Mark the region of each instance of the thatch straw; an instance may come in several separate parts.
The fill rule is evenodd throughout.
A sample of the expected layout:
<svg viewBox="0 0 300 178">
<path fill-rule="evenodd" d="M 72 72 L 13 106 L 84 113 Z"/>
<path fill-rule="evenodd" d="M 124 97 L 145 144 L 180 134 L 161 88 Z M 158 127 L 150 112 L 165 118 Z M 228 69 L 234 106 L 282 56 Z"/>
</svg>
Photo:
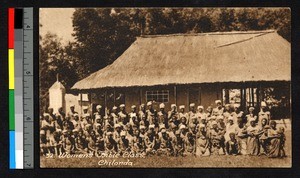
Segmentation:
<svg viewBox="0 0 300 178">
<path fill-rule="evenodd" d="M 233 32 L 197 34 L 185 34 L 146 36 L 140 37 L 112 64 L 96 72 L 76 83 L 72 88 L 81 90 L 114 87 L 149 86 L 173 84 L 188 84 L 203 83 L 226 82 L 265 81 L 291 81 L 291 50 L 290 43 L 277 34 L 275 31 L 253 31 L 251 32 Z"/>
</svg>

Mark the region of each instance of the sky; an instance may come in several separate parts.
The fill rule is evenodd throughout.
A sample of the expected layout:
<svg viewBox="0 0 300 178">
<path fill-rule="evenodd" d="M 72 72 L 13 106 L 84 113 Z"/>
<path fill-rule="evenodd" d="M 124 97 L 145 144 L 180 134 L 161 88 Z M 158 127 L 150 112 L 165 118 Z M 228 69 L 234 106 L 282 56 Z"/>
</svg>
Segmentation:
<svg viewBox="0 0 300 178">
<path fill-rule="evenodd" d="M 54 33 L 55 34 L 60 38 L 62 39 L 62 44 L 66 44 L 70 41 L 74 41 L 74 37 L 72 37 L 73 30 L 72 23 L 72 18 L 73 12 L 76 10 L 73 8 L 40 8 L 39 13 L 39 23 L 43 25 L 40 28 L 40 35 L 43 36 L 48 32 Z"/>
</svg>

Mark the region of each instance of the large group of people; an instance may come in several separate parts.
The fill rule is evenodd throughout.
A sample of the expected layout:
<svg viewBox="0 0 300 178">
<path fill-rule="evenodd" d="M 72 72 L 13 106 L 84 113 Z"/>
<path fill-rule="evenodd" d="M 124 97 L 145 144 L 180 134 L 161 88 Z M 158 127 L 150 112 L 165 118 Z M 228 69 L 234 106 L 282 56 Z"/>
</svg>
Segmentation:
<svg viewBox="0 0 300 178">
<path fill-rule="evenodd" d="M 142 104 L 138 107 L 133 105 L 130 112 L 126 112 L 125 105 L 114 106 L 110 109 L 97 105 L 95 113 L 90 113 L 90 107 L 84 106 L 82 114 L 77 113 L 73 104 L 67 114 L 63 113 L 63 108 L 59 108 L 57 113 L 53 113 L 53 108 L 49 107 L 40 118 L 40 147 L 42 156 L 51 153 L 57 155 L 62 153 L 75 154 L 88 154 L 99 155 L 105 153 L 116 153 L 121 155 L 125 153 L 135 153 L 142 154 L 146 156 L 158 155 L 179 156 L 241 155 L 251 155 L 255 156 L 266 155 L 273 158 L 278 157 L 285 157 L 285 142 L 284 127 L 278 127 L 276 121 L 272 119 L 265 102 L 261 102 L 259 110 L 256 112 L 254 107 L 249 107 L 247 112 L 241 112 L 239 104 L 227 104 L 223 106 L 221 101 L 217 99 L 215 108 L 207 106 L 206 111 L 203 106 L 197 106 L 193 103 L 190 104 L 188 113 L 184 105 L 177 106 L 172 103 L 170 111 L 166 111 L 164 103 L 159 104 L 159 110 L 155 110 L 150 100 L 146 105 Z M 104 108 L 107 112 L 103 113 Z"/>
</svg>

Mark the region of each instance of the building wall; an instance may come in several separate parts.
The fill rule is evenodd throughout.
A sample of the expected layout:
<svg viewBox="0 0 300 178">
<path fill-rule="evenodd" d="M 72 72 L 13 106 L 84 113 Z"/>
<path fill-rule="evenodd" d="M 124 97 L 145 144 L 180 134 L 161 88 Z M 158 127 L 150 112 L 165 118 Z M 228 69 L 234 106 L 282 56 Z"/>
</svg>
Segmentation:
<svg viewBox="0 0 300 178">
<path fill-rule="evenodd" d="M 101 104 L 103 107 L 103 111 L 104 113 L 105 103 L 109 110 L 114 106 L 118 106 L 124 103 L 126 107 L 126 111 L 130 112 L 132 105 L 137 105 L 138 108 L 141 103 L 146 105 L 146 91 L 157 90 L 169 90 L 169 102 L 164 103 L 166 110 L 171 110 L 171 104 L 176 104 L 177 106 L 184 105 L 188 112 L 190 103 L 195 103 L 197 107 L 199 105 L 203 105 L 206 109 L 209 105 L 215 107 L 215 100 L 221 99 L 221 89 L 220 89 L 214 85 L 195 86 L 189 85 L 185 86 L 176 86 L 176 91 L 174 86 L 147 87 L 133 88 L 118 89 L 98 92 L 93 93 L 89 94 L 85 94 L 83 98 L 85 101 L 81 104 L 84 106 L 89 106 L 91 112 L 95 112 L 96 105 Z M 71 104 L 75 104 L 76 111 L 81 112 L 81 107 L 80 100 L 78 95 L 66 94 L 66 104 L 67 112 L 69 111 L 69 107 Z M 155 109 L 159 110 L 159 103 L 154 102 L 153 105 Z M 120 95 L 123 96 L 116 100 Z M 105 99 L 105 94 L 106 96 L 106 102 Z"/>
<path fill-rule="evenodd" d="M 189 96 L 188 91 L 188 87 L 186 86 L 177 86 L 177 99 L 176 97 L 177 103 L 178 108 L 181 105 L 185 105 L 186 110 L 188 110 L 188 107 L 187 107 L 189 104 L 188 98 Z"/>
<path fill-rule="evenodd" d="M 174 87 L 172 86 L 165 86 L 161 87 L 144 87 L 140 89 L 142 94 L 137 95 L 137 96 L 142 98 L 140 103 L 147 104 L 146 97 L 146 91 L 157 90 L 169 90 L 169 102 L 164 103 L 165 105 L 165 109 L 168 110 L 170 109 L 171 104 L 175 104 L 176 101 L 175 100 Z M 153 103 L 153 107 L 158 110 L 159 108 L 159 104 L 161 103 Z"/>
<path fill-rule="evenodd" d="M 188 88 L 189 98 L 189 105 L 190 103 L 194 103 L 197 105 L 195 106 L 201 105 L 201 92 L 200 94 L 201 88 L 198 86 L 192 86 Z"/>
<path fill-rule="evenodd" d="M 131 111 L 131 107 L 132 105 L 136 105 L 138 108 L 140 104 L 140 93 L 138 89 L 128 89 L 124 91 L 125 97 L 125 104 L 124 102 L 126 109 L 127 112 Z"/>
<path fill-rule="evenodd" d="M 145 87 L 137 89 L 133 89 L 129 90 L 128 89 L 124 90 L 126 110 L 129 111 L 132 104 L 139 105 L 142 103 L 145 104 L 147 103 L 146 98 L 146 91 L 157 90 L 169 90 L 169 102 L 165 103 L 166 110 L 170 110 L 171 104 L 175 104 L 179 106 L 184 104 L 187 112 L 189 109 L 189 103 L 195 103 L 197 107 L 199 105 L 203 105 L 206 109 L 209 105 L 215 107 L 215 100 L 220 99 L 222 97 L 220 88 L 213 85 L 195 86 L 188 85 L 184 86 L 176 86 L 176 94 L 174 86 L 156 87 Z M 154 108 L 158 110 L 160 103 L 153 103 Z"/>
<path fill-rule="evenodd" d="M 200 99 L 201 97 L 201 101 L 200 104 L 204 106 L 205 109 L 209 106 L 215 107 L 215 100 L 221 99 L 222 95 L 221 93 L 221 89 L 219 87 L 211 85 L 203 85 L 205 86 L 201 86 L 200 92 L 201 94 Z"/>
</svg>

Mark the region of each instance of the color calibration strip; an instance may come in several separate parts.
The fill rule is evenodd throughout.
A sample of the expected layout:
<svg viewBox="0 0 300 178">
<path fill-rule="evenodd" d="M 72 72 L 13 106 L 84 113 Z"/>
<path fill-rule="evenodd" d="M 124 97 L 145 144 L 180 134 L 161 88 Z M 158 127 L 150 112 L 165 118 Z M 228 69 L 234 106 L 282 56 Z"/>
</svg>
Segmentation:
<svg viewBox="0 0 300 178">
<path fill-rule="evenodd" d="M 16 169 L 33 168 L 33 91 L 33 32 L 32 28 L 33 12 L 33 8 L 9 8 L 8 13 L 9 31 L 8 29 L 9 61 L 9 131 L 10 151 L 9 155 L 10 159 L 10 169 Z"/>
</svg>

